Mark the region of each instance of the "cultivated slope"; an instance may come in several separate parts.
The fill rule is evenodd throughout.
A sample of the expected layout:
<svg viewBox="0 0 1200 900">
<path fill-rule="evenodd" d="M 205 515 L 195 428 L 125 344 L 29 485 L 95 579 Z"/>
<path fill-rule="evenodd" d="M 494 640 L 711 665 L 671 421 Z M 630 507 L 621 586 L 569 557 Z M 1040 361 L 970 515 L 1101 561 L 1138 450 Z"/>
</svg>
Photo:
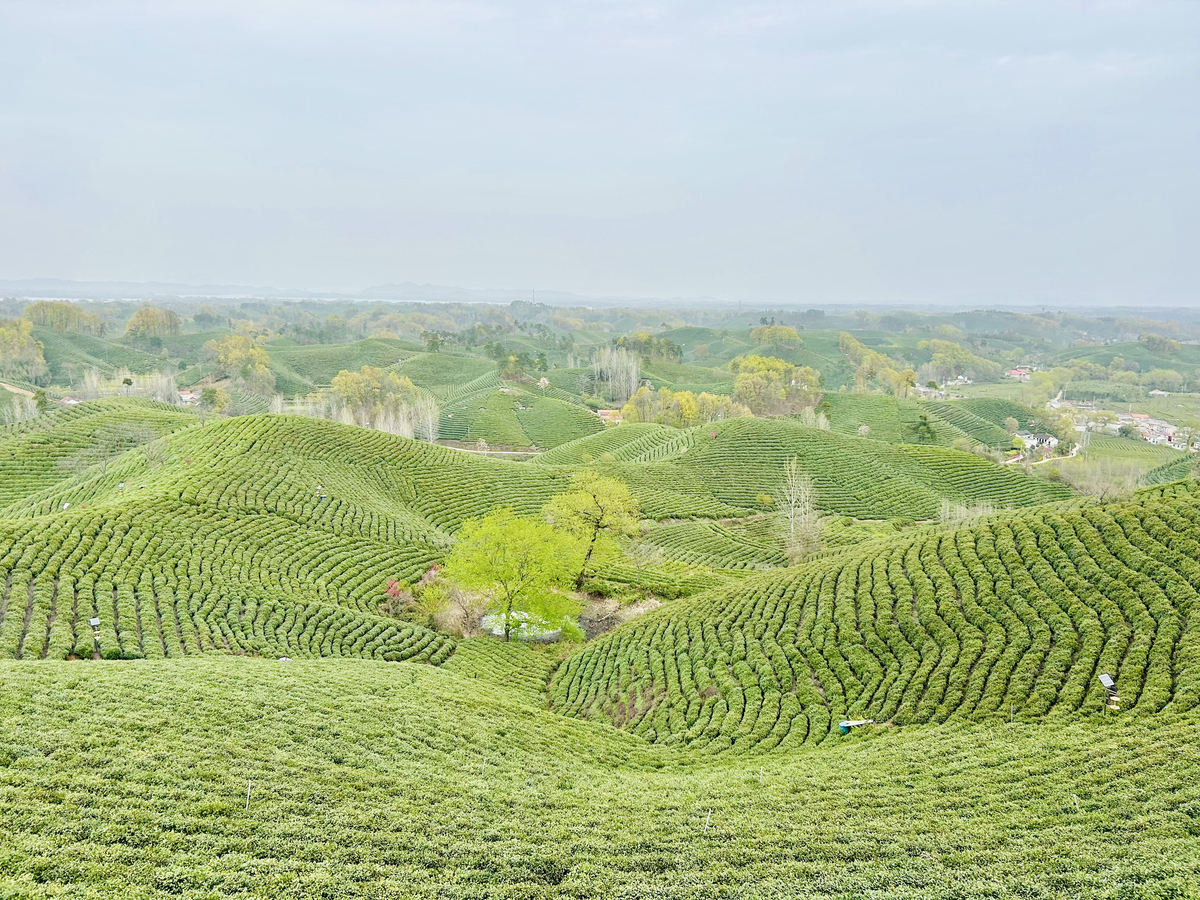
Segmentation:
<svg viewBox="0 0 1200 900">
<path fill-rule="evenodd" d="M 461 522 L 503 505 L 531 515 L 570 485 L 574 469 L 499 461 L 365 430 L 302 417 L 248 416 L 192 427 L 192 416 L 150 403 L 87 403 L 10 437 L 10 465 L 21 472 L 18 454 L 37 448 L 27 480 L 14 479 L 0 514 L 0 656 L 35 658 L 89 656 L 96 650 L 88 619 L 100 617 L 100 653 L 124 656 L 172 656 L 210 651 L 297 656 L 346 655 L 443 660 L 453 647 L 449 639 L 381 613 L 388 580 L 412 581 L 444 554 Z M 965 454 L 928 448 L 897 448 L 807 429 L 749 421 L 727 424 L 714 440 L 706 433 L 675 463 L 620 463 L 613 471 L 628 480 L 648 515 L 658 518 L 739 516 L 758 493 L 773 488 L 785 459 L 799 446 L 807 463 L 846 472 L 842 481 L 817 473 L 824 502 L 837 509 L 914 514 L 947 496 L 964 496 L 960 483 L 981 496 L 1038 497 L 1040 483 Z M 649 539 L 668 559 L 648 569 L 616 565 L 604 577 L 648 586 L 665 597 L 693 593 L 729 575 L 780 564 L 783 560 L 761 528 L 689 524 L 652 532 Z M 146 438 L 173 427 L 181 430 L 74 474 L 55 463 L 115 418 Z M 874 496 L 842 489 L 870 466 L 869 453 L 884 454 L 906 474 L 874 467 Z M 850 469 L 834 455 L 860 454 Z"/>
<path fill-rule="evenodd" d="M 862 898 L 1186 898 L 1200 877 L 1200 778 L 1195 751 L 1196 715 L 1045 728 L 1036 726 L 882 729 L 783 754 L 697 758 L 602 725 L 557 716 L 507 686 L 518 660 L 492 668 L 475 659 L 459 674 L 428 666 L 351 660 L 274 661 L 210 658 L 105 664 L 0 662 L 0 896 L 19 898 L 247 898 L 251 897 L 586 898 Z"/>
<path fill-rule="evenodd" d="M 662 491 L 687 489 L 738 509 L 756 509 L 759 493 L 778 494 L 787 460 L 796 456 L 803 471 L 813 476 L 817 505 L 826 512 L 868 518 L 936 518 L 943 500 L 966 503 L 989 502 L 999 506 L 1021 506 L 1068 498 L 1070 489 L 1027 476 L 1020 471 L 971 454 L 936 446 L 897 445 L 810 428 L 787 419 L 744 418 L 682 430 L 644 424 L 624 435 L 622 426 L 564 445 L 539 457 L 539 465 L 579 465 L 588 462 L 625 480 L 655 508 L 653 498 Z"/>
<path fill-rule="evenodd" d="M 82 469 L 92 466 L 101 467 L 109 460 L 132 448 L 149 443 L 161 436 L 196 424 L 197 420 L 192 413 L 170 405 L 129 398 L 90 401 L 76 406 L 63 408 L 11 425 L 0 427 L 0 508 L 66 479 Z"/>
<path fill-rule="evenodd" d="M 998 721 L 1087 716 L 1101 711 L 1105 693 L 1095 678 L 1100 671 L 1114 674 L 1128 716 L 1195 709 L 1200 699 L 1200 491 L 1194 483 L 1170 485 L 1125 504 L 1042 509 L 1003 515 L 969 528 L 879 542 L 783 573 L 774 573 L 669 605 L 599 639 L 568 660 L 554 675 L 550 689 L 554 708 L 568 715 L 605 720 L 653 740 L 712 749 L 786 747 L 824 738 L 841 717 L 907 723 L 970 719 Z"/>
</svg>

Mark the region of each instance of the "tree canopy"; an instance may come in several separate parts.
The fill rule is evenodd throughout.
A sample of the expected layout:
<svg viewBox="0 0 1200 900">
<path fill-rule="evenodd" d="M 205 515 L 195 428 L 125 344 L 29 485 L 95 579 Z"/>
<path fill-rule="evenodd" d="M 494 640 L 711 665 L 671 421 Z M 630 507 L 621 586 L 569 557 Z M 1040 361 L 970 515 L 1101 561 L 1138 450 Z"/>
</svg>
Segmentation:
<svg viewBox="0 0 1200 900">
<path fill-rule="evenodd" d="M 640 506 L 624 483 L 616 479 L 585 471 L 575 476 L 572 490 L 553 497 L 543 508 L 547 519 L 553 526 L 560 528 L 578 539 L 582 548 L 582 555 L 575 581 L 576 588 L 581 588 L 588 577 L 594 573 L 593 567 L 597 557 L 596 551 L 602 536 L 610 538 L 618 534 L 633 534 L 637 532 L 640 515 Z"/>
<path fill-rule="evenodd" d="M 749 408 L 756 415 L 774 415 L 796 413 L 815 404 L 820 394 L 821 378 L 817 371 L 807 366 L 795 366 L 781 359 L 751 354 L 735 358 L 729 366 L 735 377 L 733 399 Z"/>
<path fill-rule="evenodd" d="M 205 346 L 205 350 L 215 363 L 219 374 L 226 375 L 254 389 L 270 389 L 274 387 L 274 376 L 269 367 L 270 358 L 266 351 L 253 339 L 246 335 L 230 334 L 217 341 L 209 341 Z"/>
<path fill-rule="evenodd" d="M 509 509 L 498 509 L 484 517 L 467 521 L 458 533 L 455 545 L 444 564 L 441 574 L 466 590 L 485 594 L 501 616 L 505 640 L 510 640 L 512 631 L 524 621 L 550 630 L 562 628 L 571 630 L 580 605 L 570 591 L 571 581 L 577 569 L 579 556 L 576 542 L 538 518 L 517 516 Z"/>
<path fill-rule="evenodd" d="M 174 311 L 145 306 L 136 311 L 126 324 L 126 335 L 135 338 L 158 338 L 178 334 L 182 323 L 181 317 Z"/>
<path fill-rule="evenodd" d="M 58 331 L 90 333 L 103 336 L 106 327 L 96 314 L 82 309 L 77 304 L 61 301 L 41 301 L 31 304 L 24 309 L 24 316 L 34 325 L 51 327 Z"/>
</svg>

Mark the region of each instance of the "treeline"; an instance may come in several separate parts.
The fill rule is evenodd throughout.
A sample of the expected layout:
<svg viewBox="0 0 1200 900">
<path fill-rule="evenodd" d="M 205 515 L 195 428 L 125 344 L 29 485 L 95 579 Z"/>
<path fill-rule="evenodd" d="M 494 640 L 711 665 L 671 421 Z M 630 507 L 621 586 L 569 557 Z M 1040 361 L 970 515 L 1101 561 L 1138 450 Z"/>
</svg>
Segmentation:
<svg viewBox="0 0 1200 900">
<path fill-rule="evenodd" d="M 33 324 L 24 318 L 14 320 L 0 320 L 0 375 L 39 384 L 48 384 L 50 375 L 43 353 L 43 345 L 33 337 Z"/>
<path fill-rule="evenodd" d="M 621 413 L 623 421 L 637 423 L 654 423 L 683 428 L 751 415 L 751 409 L 728 396 L 703 392 L 697 394 L 691 391 L 674 391 L 663 386 L 657 390 L 642 385 L 623 407 Z"/>
</svg>

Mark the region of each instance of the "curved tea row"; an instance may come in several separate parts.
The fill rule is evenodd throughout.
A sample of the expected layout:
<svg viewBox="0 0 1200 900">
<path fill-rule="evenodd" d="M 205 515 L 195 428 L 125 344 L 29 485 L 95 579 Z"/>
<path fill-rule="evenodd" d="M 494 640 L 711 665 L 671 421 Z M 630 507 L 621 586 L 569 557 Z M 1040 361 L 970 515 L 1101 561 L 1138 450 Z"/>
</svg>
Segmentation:
<svg viewBox="0 0 1200 900">
<path fill-rule="evenodd" d="M 1106 697 L 1096 675 L 1113 673 L 1125 709 L 1136 714 L 1195 708 L 1200 702 L 1200 500 L 1195 486 L 1174 485 L 1127 504 L 1062 510 L 1051 508 L 997 517 L 971 528 L 912 537 L 827 559 L 670 605 L 599 640 L 565 662 L 550 682 L 552 706 L 567 715 L 602 719 L 651 739 L 719 750 L 784 746 L 822 739 L 841 718 L 914 723 L 966 719 L 1030 719 L 1101 712 Z"/>
</svg>

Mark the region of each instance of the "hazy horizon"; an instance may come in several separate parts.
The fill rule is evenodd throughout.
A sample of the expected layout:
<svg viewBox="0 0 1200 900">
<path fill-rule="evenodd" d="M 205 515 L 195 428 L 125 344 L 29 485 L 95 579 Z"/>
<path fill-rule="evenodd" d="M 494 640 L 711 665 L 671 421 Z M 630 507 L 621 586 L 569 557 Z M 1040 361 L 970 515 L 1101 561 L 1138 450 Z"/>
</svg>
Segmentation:
<svg viewBox="0 0 1200 900">
<path fill-rule="evenodd" d="M 581 4 L 305 2 L 17 2 L 0 7 L 0 121 L 8 138 L 0 147 L 0 279 L 267 285 L 283 290 L 354 293 L 372 285 L 403 282 L 600 297 L 708 297 L 761 304 L 1195 306 L 1200 265 L 1200 4 L 1179 2 L 890 2 Z"/>
</svg>

